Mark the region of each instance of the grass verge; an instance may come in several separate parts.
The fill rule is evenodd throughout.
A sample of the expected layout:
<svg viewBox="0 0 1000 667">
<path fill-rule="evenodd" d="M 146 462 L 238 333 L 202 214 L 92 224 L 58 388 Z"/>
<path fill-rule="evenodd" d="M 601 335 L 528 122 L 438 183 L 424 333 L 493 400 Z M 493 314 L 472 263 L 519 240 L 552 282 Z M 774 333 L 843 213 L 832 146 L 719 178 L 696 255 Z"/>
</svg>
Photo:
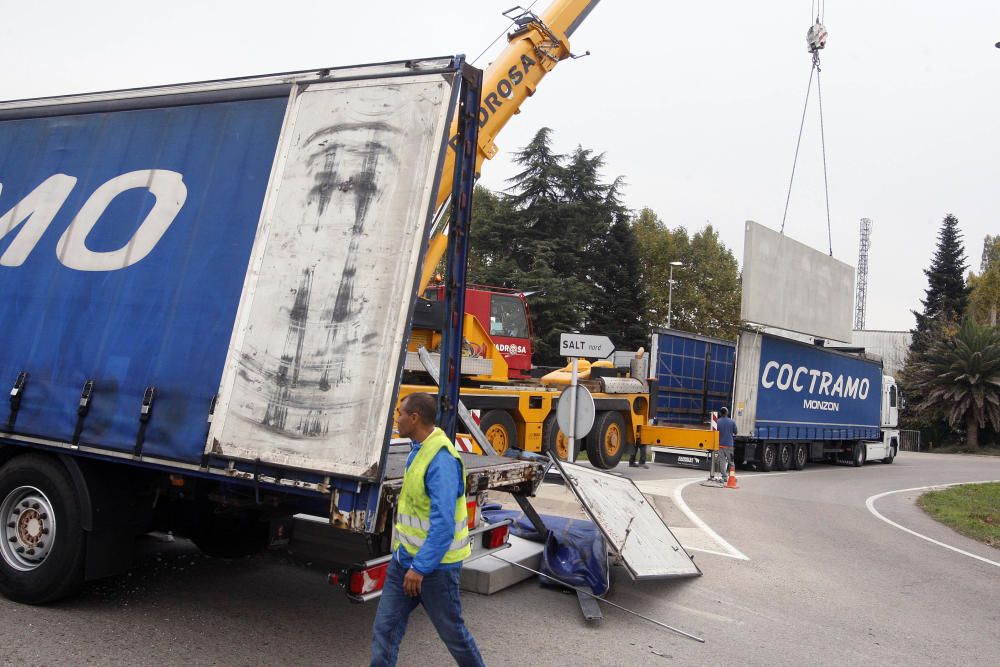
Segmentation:
<svg viewBox="0 0 1000 667">
<path fill-rule="evenodd" d="M 996 548 L 1000 548 L 1000 483 L 989 483 L 954 486 L 943 490 L 927 492 L 918 499 L 918 505 L 933 518 L 962 534 Z"/>
</svg>

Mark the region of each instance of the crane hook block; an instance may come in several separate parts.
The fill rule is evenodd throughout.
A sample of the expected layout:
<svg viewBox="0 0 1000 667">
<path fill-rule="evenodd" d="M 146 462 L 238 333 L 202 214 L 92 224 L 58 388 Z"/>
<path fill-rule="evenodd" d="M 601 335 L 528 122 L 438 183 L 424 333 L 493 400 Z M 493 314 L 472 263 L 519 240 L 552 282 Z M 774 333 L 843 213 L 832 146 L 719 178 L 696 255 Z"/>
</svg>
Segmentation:
<svg viewBox="0 0 1000 667">
<path fill-rule="evenodd" d="M 809 52 L 814 53 L 821 49 L 825 48 L 828 35 L 827 28 L 817 19 L 815 23 L 810 28 L 807 33 L 807 43 Z"/>
</svg>

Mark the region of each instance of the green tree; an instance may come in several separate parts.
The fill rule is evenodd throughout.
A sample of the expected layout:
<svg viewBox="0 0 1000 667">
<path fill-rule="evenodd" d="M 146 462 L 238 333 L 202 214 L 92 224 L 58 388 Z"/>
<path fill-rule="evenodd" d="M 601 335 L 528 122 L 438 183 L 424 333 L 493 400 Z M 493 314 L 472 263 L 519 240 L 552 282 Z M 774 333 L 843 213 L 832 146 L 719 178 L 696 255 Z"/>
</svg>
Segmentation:
<svg viewBox="0 0 1000 667">
<path fill-rule="evenodd" d="M 691 238 L 688 255 L 690 270 L 686 272 L 691 288 L 688 293 L 689 301 L 686 305 L 690 330 L 707 335 L 732 339 L 737 336 L 740 315 L 741 287 L 737 260 L 729 249 L 721 242 L 718 232 L 709 224 Z"/>
<path fill-rule="evenodd" d="M 626 214 L 622 212 L 608 232 L 601 247 L 604 261 L 595 266 L 593 278 L 597 293 L 590 312 L 586 332 L 608 335 L 619 349 L 635 350 L 648 344 L 649 328 L 646 319 L 646 295 L 642 282 L 637 241 Z"/>
<path fill-rule="evenodd" d="M 927 332 L 937 323 L 943 321 L 960 322 L 966 310 L 968 292 L 964 277 L 967 267 L 964 246 L 956 217 L 949 213 L 944 219 L 938 234 L 937 247 L 929 268 L 924 271 L 928 279 L 928 286 L 922 303 L 924 307 L 921 313 L 914 312 L 916 324 L 911 345 L 911 352 L 919 352 L 927 348 L 928 342 Z"/>
<path fill-rule="evenodd" d="M 632 227 L 636 238 L 641 276 L 648 296 L 647 319 L 652 327 L 665 327 L 668 319 L 670 262 L 682 262 L 686 259 L 689 242 L 687 231 L 683 228 L 669 229 L 652 209 L 644 208 L 633 218 Z M 679 280 L 676 285 L 672 312 L 675 319 L 683 310 L 683 296 L 684 286 Z M 675 281 L 681 273 L 675 267 Z"/>
<path fill-rule="evenodd" d="M 983 256 L 979 275 L 970 272 L 968 280 L 969 296 L 967 310 L 967 314 L 979 322 L 993 326 L 997 326 L 1000 309 L 1000 236 L 986 236 L 984 243 Z"/>
<path fill-rule="evenodd" d="M 721 241 L 718 233 L 710 224 L 690 237 L 684 228 L 669 229 L 650 209 L 642 209 L 634 220 L 633 225 L 638 242 L 643 281 L 649 295 L 649 319 L 652 326 L 666 327 L 669 309 L 672 328 L 730 339 L 735 338 L 739 327 L 741 291 L 738 263 L 731 251 Z M 670 262 L 680 261 L 684 265 L 673 269 L 674 282 L 671 309 Z"/>
<path fill-rule="evenodd" d="M 529 298 L 535 334 L 535 364 L 560 364 L 557 339 L 562 332 L 583 330 L 610 335 L 619 346 L 636 347 L 647 339 L 642 320 L 645 305 L 635 257 L 635 242 L 627 221 L 628 214 L 620 199 L 621 179 L 608 183 L 601 176 L 605 157 L 581 146 L 566 156 L 553 151 L 551 129 L 542 127 L 525 147 L 514 154 L 514 161 L 521 170 L 508 180 L 509 188 L 500 195 L 481 188 L 477 189 L 471 238 L 470 273 L 472 280 L 489 285 L 502 285 L 534 293 Z"/>
<path fill-rule="evenodd" d="M 522 219 L 516 212 L 509 198 L 495 193 L 477 184 L 473 199 L 473 219 L 470 226 L 469 281 L 479 284 L 520 289 L 523 270 L 518 260 L 525 261 L 524 234 Z"/>
<path fill-rule="evenodd" d="M 939 335 L 932 338 L 928 348 L 909 370 L 909 383 L 922 397 L 917 409 L 941 413 L 948 424 L 953 427 L 965 425 L 967 444 L 971 447 L 979 447 L 979 429 L 989 426 L 1000 431 L 1000 333 L 996 328 L 976 323 L 970 319 L 953 336 Z"/>
<path fill-rule="evenodd" d="M 986 235 L 984 239 L 982 259 L 981 260 L 980 272 L 985 273 L 993 266 L 1000 264 L 1000 235 Z"/>
</svg>

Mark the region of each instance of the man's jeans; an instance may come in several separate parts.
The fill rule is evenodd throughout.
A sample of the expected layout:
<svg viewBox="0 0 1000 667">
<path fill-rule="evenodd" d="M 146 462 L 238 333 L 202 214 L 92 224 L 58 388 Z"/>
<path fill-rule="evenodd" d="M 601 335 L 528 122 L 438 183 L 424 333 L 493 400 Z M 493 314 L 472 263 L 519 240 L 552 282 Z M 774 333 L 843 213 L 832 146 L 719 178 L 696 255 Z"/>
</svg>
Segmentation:
<svg viewBox="0 0 1000 667">
<path fill-rule="evenodd" d="M 403 581 L 406 571 L 393 557 L 388 569 L 373 628 L 371 667 L 395 666 L 400 644 L 407 627 L 408 617 L 418 604 L 422 604 L 429 618 L 454 659 L 460 667 L 479 667 L 485 665 L 474 640 L 462 619 L 459 589 L 460 568 L 438 569 L 423 578 L 420 596 L 408 597 L 403 590 Z M 406 661 L 412 664 L 421 661 L 412 659 Z"/>
<path fill-rule="evenodd" d="M 733 460 L 733 447 L 728 447 L 720 446 L 717 452 L 717 460 L 718 470 L 724 480 L 728 480 L 729 474 L 729 467 Z"/>
</svg>

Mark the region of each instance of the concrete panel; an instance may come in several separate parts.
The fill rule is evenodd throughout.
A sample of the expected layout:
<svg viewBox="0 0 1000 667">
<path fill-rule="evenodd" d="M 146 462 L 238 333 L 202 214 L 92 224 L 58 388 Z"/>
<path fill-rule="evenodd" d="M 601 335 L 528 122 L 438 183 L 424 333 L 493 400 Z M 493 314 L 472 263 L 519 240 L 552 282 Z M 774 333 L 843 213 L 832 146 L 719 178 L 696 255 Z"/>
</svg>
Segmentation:
<svg viewBox="0 0 1000 667">
<path fill-rule="evenodd" d="M 540 569 L 543 545 L 511 535 L 509 539 L 510 547 L 498 553 L 499 559 L 488 555 L 462 565 L 460 585 L 463 590 L 481 594 L 490 595 L 525 580 L 537 576 L 532 573 L 510 564 L 511 561 L 536 570 Z"/>
<path fill-rule="evenodd" d="M 851 343 L 855 272 L 854 267 L 752 221 L 747 221 L 745 234 L 741 318 L 745 322 L 779 328 L 820 338 Z"/>
</svg>

